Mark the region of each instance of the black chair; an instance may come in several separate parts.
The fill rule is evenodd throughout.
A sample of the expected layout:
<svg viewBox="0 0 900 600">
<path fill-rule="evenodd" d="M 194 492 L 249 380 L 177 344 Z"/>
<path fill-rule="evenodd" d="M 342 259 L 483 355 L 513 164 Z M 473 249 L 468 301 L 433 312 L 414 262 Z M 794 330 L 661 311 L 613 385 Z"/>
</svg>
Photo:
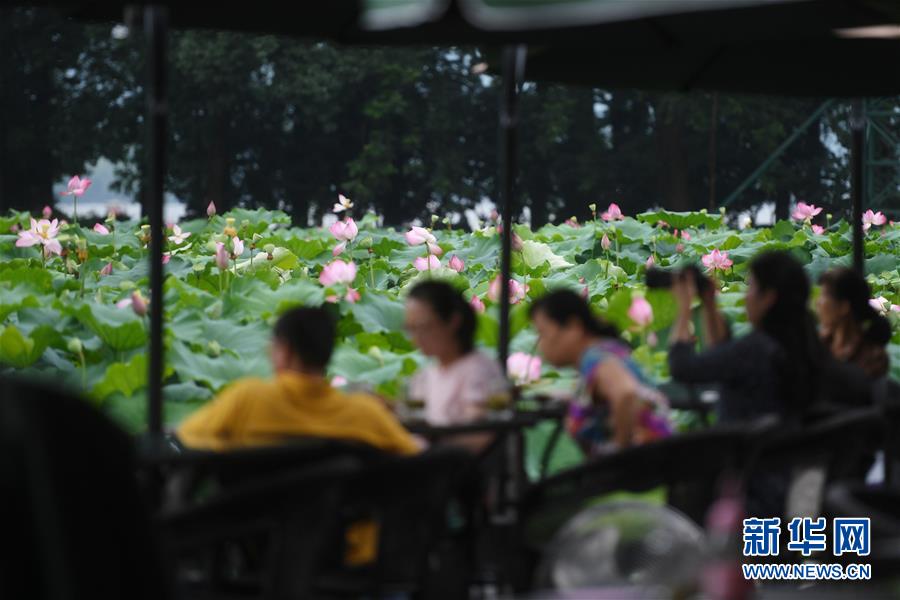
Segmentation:
<svg viewBox="0 0 900 600">
<path fill-rule="evenodd" d="M 163 599 L 170 597 L 157 539 L 136 480 L 133 440 L 86 401 L 42 385 L 3 377 L 0 381 L 0 503 L 4 520 L 2 552 L 0 559 L 0 597 L 45 600 L 86 600 L 100 598 Z"/>
<path fill-rule="evenodd" d="M 563 471 L 536 484 L 525 496 L 520 507 L 521 547 L 524 554 L 523 563 L 528 566 L 513 583 L 517 589 L 526 590 L 534 583 L 532 575 L 543 551 L 563 524 L 598 497 L 613 492 L 642 492 L 665 486 L 668 504 L 702 524 L 710 505 L 715 499 L 720 485 L 728 478 L 739 478 L 757 437 L 778 425 L 773 420 L 765 419 L 757 422 L 734 426 L 719 426 L 683 434 L 637 446 L 592 459 L 583 465 Z"/>
<path fill-rule="evenodd" d="M 333 540 L 341 535 L 340 512 L 348 483 L 360 472 L 361 462 L 348 454 L 322 455 L 324 446 L 260 449 L 223 453 L 214 459 L 200 462 L 209 475 L 222 474 L 226 475 L 222 488 L 199 501 L 163 512 L 160 518 L 165 546 L 176 565 L 180 594 L 187 598 L 251 597 L 281 599 L 308 597 L 321 563 L 321 555 Z M 229 550 L 255 559 L 257 565 L 243 568 L 241 573 L 228 573 L 226 557 Z M 249 475 L 255 465 L 258 475 Z"/>
<path fill-rule="evenodd" d="M 749 458 L 745 472 L 748 514 L 755 516 L 786 516 L 797 511 L 813 516 L 821 508 L 825 485 L 839 481 L 862 481 L 872 463 L 875 451 L 881 446 L 884 421 L 880 410 L 876 408 L 864 408 L 847 411 L 805 426 L 783 426 L 760 435 L 757 439 L 753 455 Z M 802 506 L 792 507 L 787 504 L 800 495 L 806 495 Z"/>
<path fill-rule="evenodd" d="M 470 568 L 464 554 L 470 543 L 468 524 L 466 518 L 475 499 L 467 493 L 477 488 L 468 484 L 474 473 L 473 456 L 462 449 L 450 447 L 436 447 L 418 455 L 407 457 L 382 455 L 369 461 L 348 489 L 349 500 L 344 509 L 345 523 L 371 518 L 378 525 L 378 548 L 375 562 L 365 567 L 351 568 L 336 564 L 333 571 L 320 578 L 316 588 L 316 596 L 341 597 L 378 596 L 385 593 L 399 592 L 422 598 L 457 598 L 466 596 Z M 460 522 L 454 533 L 450 520 L 459 517 Z"/>
</svg>

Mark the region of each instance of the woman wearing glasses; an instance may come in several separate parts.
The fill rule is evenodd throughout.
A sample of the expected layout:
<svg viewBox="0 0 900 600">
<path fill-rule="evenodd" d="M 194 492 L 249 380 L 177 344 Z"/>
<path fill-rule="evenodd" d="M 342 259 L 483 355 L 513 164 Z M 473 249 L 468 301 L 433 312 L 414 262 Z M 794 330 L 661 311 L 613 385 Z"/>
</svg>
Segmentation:
<svg viewBox="0 0 900 600">
<path fill-rule="evenodd" d="M 409 398 L 424 402 L 426 421 L 432 425 L 454 425 L 476 420 L 484 414 L 489 398 L 506 393 L 507 383 L 496 360 L 475 349 L 476 314 L 458 291 L 449 284 L 438 281 L 429 281 L 417 285 L 410 291 L 406 303 L 405 327 L 415 346 L 426 356 L 433 359 L 433 363 L 419 371 L 411 380 L 408 392 Z"/>
</svg>

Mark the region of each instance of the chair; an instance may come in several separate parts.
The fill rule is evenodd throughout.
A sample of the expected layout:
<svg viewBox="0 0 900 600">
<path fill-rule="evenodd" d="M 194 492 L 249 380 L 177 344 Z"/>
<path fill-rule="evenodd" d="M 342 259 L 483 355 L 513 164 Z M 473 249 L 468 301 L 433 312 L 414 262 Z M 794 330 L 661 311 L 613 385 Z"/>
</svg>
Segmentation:
<svg viewBox="0 0 900 600">
<path fill-rule="evenodd" d="M 756 437 L 775 426 L 771 420 L 766 419 L 758 422 L 735 426 L 719 426 L 678 435 L 593 458 L 584 464 L 561 472 L 538 483 L 525 496 L 521 504 L 521 548 L 529 557 L 523 561 L 532 568 L 525 568 L 514 583 L 518 589 L 527 589 L 534 583 L 532 575 L 541 555 L 554 535 L 565 522 L 600 496 L 615 492 L 642 492 L 665 486 L 668 503 L 702 524 L 708 508 L 714 500 L 718 485 L 723 478 L 730 475 L 739 476 Z"/>
<path fill-rule="evenodd" d="M 0 378 L 0 503 L 6 521 L 3 528 L 3 555 L 0 559 L 0 597 L 45 600 L 86 600 L 98 598 L 165 599 L 171 597 L 161 558 L 160 547 L 136 481 L 133 440 L 88 402 L 50 387 L 10 378 Z"/>
<path fill-rule="evenodd" d="M 166 548 L 175 560 L 178 568 L 180 591 L 187 597 L 253 597 L 279 599 L 308 597 L 320 565 L 320 557 L 334 538 L 341 535 L 340 510 L 348 483 L 361 469 L 360 460 L 348 455 L 321 456 L 321 447 L 308 448 L 298 447 L 287 452 L 282 448 L 223 453 L 215 462 L 218 469 L 231 477 L 221 490 L 194 504 L 165 511 L 159 518 Z M 251 554 L 259 552 L 260 573 L 243 573 L 244 577 L 228 576 L 225 558 L 228 550 L 240 547 Z M 189 567 L 198 556 L 202 561 L 201 577 L 191 582 Z M 260 475 L 251 477 L 246 474 L 256 464 Z M 281 462 L 292 456 L 293 465 Z M 234 478 L 240 472 L 244 477 Z"/>
<path fill-rule="evenodd" d="M 467 594 L 468 566 L 459 554 L 469 545 L 467 526 L 462 523 L 454 535 L 449 520 L 453 518 L 452 508 L 459 508 L 458 516 L 469 514 L 470 503 L 475 501 L 465 493 L 472 488 L 466 485 L 473 472 L 473 458 L 467 451 L 451 447 L 436 447 L 418 455 L 407 457 L 382 455 L 371 459 L 352 483 L 348 491 L 350 501 L 345 507 L 345 520 L 373 519 L 379 526 L 377 559 L 371 566 L 354 569 L 336 565 L 333 571 L 320 578 L 315 591 L 320 596 L 352 597 L 397 592 L 425 598 L 458 598 Z"/>
<path fill-rule="evenodd" d="M 749 459 L 744 475 L 747 483 L 748 513 L 755 516 L 814 516 L 820 511 L 825 485 L 837 481 L 862 481 L 876 451 L 882 442 L 883 419 L 879 410 L 874 407 L 847 411 L 806 426 L 784 426 L 759 436 L 753 454 Z"/>
</svg>

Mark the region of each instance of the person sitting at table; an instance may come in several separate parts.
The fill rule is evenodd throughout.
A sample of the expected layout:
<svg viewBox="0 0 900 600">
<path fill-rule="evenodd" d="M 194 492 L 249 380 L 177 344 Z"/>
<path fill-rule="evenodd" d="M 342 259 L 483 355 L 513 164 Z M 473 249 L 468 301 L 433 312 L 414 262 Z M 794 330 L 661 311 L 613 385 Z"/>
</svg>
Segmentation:
<svg viewBox="0 0 900 600">
<path fill-rule="evenodd" d="M 718 410 L 719 422 L 735 422 L 773 415 L 789 421 L 802 422 L 826 413 L 843 404 L 867 404 L 870 400 L 870 391 L 860 373 L 829 361 L 828 353 L 819 339 L 812 315 L 808 308 L 810 285 L 801 263 L 788 252 L 764 252 L 751 261 L 744 307 L 753 331 L 743 337 L 719 342 L 699 353 L 695 349 L 695 341 L 690 329 L 692 303 L 697 294 L 696 278 L 686 270 L 676 274 L 672 289 L 678 308 L 677 318 L 670 335 L 669 368 L 672 379 L 685 383 L 719 383 L 722 389 Z M 703 312 L 718 311 L 714 302 L 702 302 Z M 716 321 L 705 314 L 704 323 Z"/>
<path fill-rule="evenodd" d="M 840 361 L 857 365 L 871 378 L 876 379 L 888 374 L 889 359 L 885 348 L 892 334 L 890 323 L 870 305 L 871 290 L 864 276 L 852 269 L 843 267 L 831 270 L 821 275 L 819 279 L 821 290 L 816 303 L 821 338 L 833 357 Z"/>
<path fill-rule="evenodd" d="M 631 356 L 630 349 L 621 339 L 614 327 L 598 320 L 587 303 L 579 294 L 569 290 L 558 290 L 544 295 L 530 306 L 530 315 L 538 334 L 538 346 L 544 357 L 558 367 L 574 367 L 579 370 L 581 385 L 577 399 L 570 406 L 566 427 L 588 453 L 597 453 L 643 443 L 670 435 L 671 429 L 666 417 L 666 398 L 655 389 Z"/>
<path fill-rule="evenodd" d="M 252 377 L 233 382 L 212 401 L 187 418 L 177 429 L 177 435 L 184 445 L 197 448 L 222 449 L 278 443 L 293 436 L 321 437 L 363 443 L 387 452 L 406 455 L 418 452 L 420 447 L 389 410 L 376 398 L 365 394 L 345 394 L 332 387 L 324 374 L 335 345 L 335 324 L 327 311 L 321 308 L 295 308 L 283 314 L 275 323 L 270 350 L 270 356 L 275 376 L 269 380 Z"/>
<path fill-rule="evenodd" d="M 177 437 L 187 447 L 220 450 L 242 447 L 276 444 L 292 437 L 309 436 L 362 443 L 389 453 L 411 455 L 419 452 L 420 446 L 378 399 L 365 394 L 344 394 L 331 386 L 325 372 L 335 345 L 336 326 L 328 312 L 321 308 L 295 308 L 284 313 L 275 323 L 269 354 L 275 374 L 274 379 L 244 378 L 229 385 L 212 401 L 187 418 L 177 429 Z M 377 550 L 377 526 L 372 520 L 352 523 L 347 530 L 345 562 L 351 566 L 372 562 Z"/>
<path fill-rule="evenodd" d="M 458 290 L 447 283 L 438 281 L 428 281 L 417 285 L 410 291 L 406 301 L 405 327 L 415 345 L 424 355 L 434 359 L 433 363 L 420 370 L 411 379 L 408 390 L 408 398 L 423 401 L 425 406 L 425 420 L 432 425 L 453 425 L 474 421 L 484 415 L 489 398 L 507 393 L 507 382 L 496 360 L 475 349 L 476 316 L 474 310 Z"/>
</svg>

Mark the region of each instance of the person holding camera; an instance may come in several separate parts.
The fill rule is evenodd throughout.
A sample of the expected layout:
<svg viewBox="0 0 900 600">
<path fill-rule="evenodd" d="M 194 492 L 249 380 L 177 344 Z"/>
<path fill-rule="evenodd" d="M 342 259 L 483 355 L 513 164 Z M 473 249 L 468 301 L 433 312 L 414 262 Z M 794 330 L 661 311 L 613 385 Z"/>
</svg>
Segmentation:
<svg viewBox="0 0 900 600">
<path fill-rule="evenodd" d="M 729 340 L 724 333 L 725 322 L 714 301 L 714 286 L 705 284 L 701 304 L 708 348 L 698 354 L 690 328 L 692 302 L 697 295 L 698 279 L 696 272 L 684 271 L 675 275 L 672 288 L 678 307 L 678 314 L 670 340 L 669 365 L 672 378 L 685 383 L 717 383 L 721 385 L 719 416 L 721 422 L 746 420 L 769 414 L 789 419 L 804 418 L 819 398 L 820 379 L 827 354 L 819 340 L 815 323 L 808 307 L 810 284 L 801 264 L 786 252 L 767 252 L 758 256 L 751 262 L 745 305 L 752 332 L 740 338 Z"/>
</svg>

